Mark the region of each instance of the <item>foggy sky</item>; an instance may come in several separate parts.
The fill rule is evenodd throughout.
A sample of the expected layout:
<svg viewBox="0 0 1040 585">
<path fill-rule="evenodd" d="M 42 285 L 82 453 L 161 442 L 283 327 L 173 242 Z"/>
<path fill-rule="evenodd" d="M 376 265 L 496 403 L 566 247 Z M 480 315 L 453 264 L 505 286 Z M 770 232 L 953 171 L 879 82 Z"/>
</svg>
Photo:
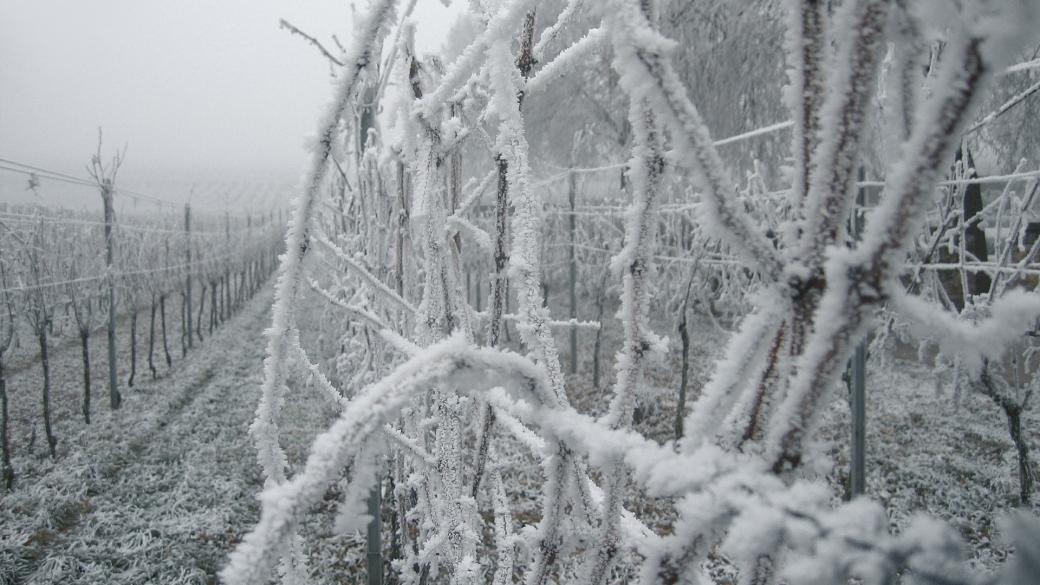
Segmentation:
<svg viewBox="0 0 1040 585">
<path fill-rule="evenodd" d="M 319 38 L 333 50 L 332 33 L 348 46 L 352 31 L 350 2 L 339 0 L 89 0 L 0 0 L 0 157 L 80 175 L 96 145 L 98 126 L 104 128 L 105 152 L 127 143 L 126 173 L 192 174 L 196 173 L 241 175 L 253 172 L 298 175 L 306 159 L 302 147 L 306 136 L 315 132 L 319 113 L 330 95 L 329 65 L 312 46 L 278 28 L 281 17 Z M 418 44 L 421 51 L 437 50 L 462 1 L 448 10 L 438 0 L 420 0 L 415 16 L 419 23 Z"/>
</svg>

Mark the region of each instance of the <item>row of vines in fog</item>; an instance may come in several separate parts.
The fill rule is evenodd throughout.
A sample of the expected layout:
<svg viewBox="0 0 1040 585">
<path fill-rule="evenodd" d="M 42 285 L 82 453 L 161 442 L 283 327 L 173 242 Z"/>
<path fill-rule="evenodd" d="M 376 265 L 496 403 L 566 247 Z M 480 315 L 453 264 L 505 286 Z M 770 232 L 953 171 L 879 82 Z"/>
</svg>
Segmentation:
<svg viewBox="0 0 1040 585">
<path fill-rule="evenodd" d="M 16 448 L 31 449 L 36 435 L 35 421 L 11 420 L 16 405 L 10 403 L 6 372 L 39 367 L 42 375 L 38 410 L 48 453 L 53 459 L 59 455 L 59 422 L 53 418 L 51 355 L 64 340 L 74 341 L 82 358 L 81 401 L 77 410 L 88 425 L 97 400 L 92 382 L 91 340 L 102 336 L 106 339 L 107 403 L 112 411 L 121 407 L 123 391 L 144 376 L 156 379 L 222 323 L 262 286 L 275 266 L 281 242 L 274 213 L 260 215 L 193 213 L 190 205 L 178 206 L 161 201 L 141 210 L 116 205 L 127 200 L 114 182 L 123 158 L 123 152 L 106 161 L 101 158 L 100 145 L 89 169 L 96 187 L 94 208 L 64 208 L 40 203 L 4 204 L 0 209 L 0 425 L 4 485 L 11 490 L 17 474 L 11 456 Z M 45 179 L 27 171 L 29 191 L 38 190 Z M 33 430 L 28 447 L 13 435 L 27 426 Z M 123 347 L 129 347 L 129 364 L 118 364 Z M 125 379 L 118 379 L 117 371 L 128 369 Z M 23 403 L 17 411 L 29 411 Z"/>
</svg>

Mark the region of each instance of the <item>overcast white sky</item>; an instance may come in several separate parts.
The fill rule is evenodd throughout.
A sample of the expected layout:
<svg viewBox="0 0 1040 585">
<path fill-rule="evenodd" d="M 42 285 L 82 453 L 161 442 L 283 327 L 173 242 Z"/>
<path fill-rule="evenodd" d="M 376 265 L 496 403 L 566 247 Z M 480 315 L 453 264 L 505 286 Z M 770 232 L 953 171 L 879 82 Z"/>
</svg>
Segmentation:
<svg viewBox="0 0 1040 585">
<path fill-rule="evenodd" d="M 319 112 L 330 94 L 329 66 L 315 49 L 277 26 L 282 17 L 333 46 L 330 36 L 335 32 L 345 44 L 351 35 L 351 3 L 344 0 L 0 0 L 0 157 L 81 175 L 95 146 L 97 127 L 104 127 L 106 150 L 127 143 L 126 172 L 194 173 L 199 172 L 241 174 L 261 170 L 294 175 L 303 168 L 303 136 L 315 132 Z M 419 24 L 419 50 L 436 50 L 463 2 L 459 0 L 448 10 L 437 0 L 420 0 L 415 16 Z"/>
</svg>

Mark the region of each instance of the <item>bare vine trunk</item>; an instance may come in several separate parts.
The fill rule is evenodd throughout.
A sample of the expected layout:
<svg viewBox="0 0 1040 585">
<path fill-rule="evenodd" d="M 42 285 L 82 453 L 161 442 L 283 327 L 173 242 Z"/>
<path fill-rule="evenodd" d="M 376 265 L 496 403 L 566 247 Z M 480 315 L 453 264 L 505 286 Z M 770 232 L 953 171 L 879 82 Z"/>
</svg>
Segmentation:
<svg viewBox="0 0 1040 585">
<path fill-rule="evenodd" d="M 154 361 L 155 324 L 156 310 L 157 306 L 154 294 L 152 296 L 150 310 L 149 333 L 148 354 L 147 358 L 148 364 L 153 380 L 157 379 L 157 373 Z"/>
<path fill-rule="evenodd" d="M 219 293 L 219 281 L 213 281 L 211 284 L 211 303 L 209 332 L 212 334 L 213 330 L 218 326 L 218 317 L 222 323 L 223 321 L 222 316 L 218 314 L 217 308 L 220 302 L 221 295 Z"/>
<path fill-rule="evenodd" d="M 6 372 L 1 354 L 0 357 L 0 451 L 2 451 L 2 472 L 4 484 L 7 490 L 13 489 L 15 474 L 10 458 L 10 446 L 8 432 L 9 423 L 8 406 L 8 400 L 6 388 Z"/>
<path fill-rule="evenodd" d="M 198 312 L 196 319 L 195 333 L 198 337 L 199 341 L 203 342 L 202 329 L 202 318 L 205 311 L 206 299 L 206 295 L 208 287 L 206 283 L 203 281 L 200 296 L 200 300 Z M 189 313 L 189 319 L 191 319 L 191 315 Z"/>
<path fill-rule="evenodd" d="M 137 355 L 136 346 L 136 334 L 137 318 L 138 312 L 135 305 L 131 307 L 130 320 L 130 347 L 131 351 L 130 370 L 130 374 L 128 380 L 128 387 L 133 388 L 136 374 Z"/>
<path fill-rule="evenodd" d="M 160 313 L 161 319 L 162 341 L 165 358 L 168 368 L 172 366 L 172 359 L 168 347 L 165 305 L 165 293 L 160 296 Z"/>
<path fill-rule="evenodd" d="M 90 333 L 89 329 L 80 329 L 81 348 L 83 365 L 83 392 L 82 413 L 86 424 L 90 424 L 91 398 L 91 381 L 89 347 L 89 339 Z"/>
<path fill-rule="evenodd" d="M 44 424 L 49 453 L 52 459 L 56 459 L 56 448 L 57 440 L 53 432 L 50 408 L 50 367 L 48 354 L 47 323 L 43 322 L 37 328 L 37 336 L 40 348 L 41 356 L 41 366 L 43 374 L 42 401 Z"/>
<path fill-rule="evenodd" d="M 182 358 L 186 358 L 190 337 L 190 326 L 191 318 L 189 306 L 189 295 L 182 293 L 181 298 L 181 336 L 180 334 L 182 353 Z"/>
<path fill-rule="evenodd" d="M 690 342 L 687 321 L 687 304 L 684 302 L 681 313 L 681 318 L 678 325 L 678 332 L 680 336 L 682 344 L 680 386 L 678 396 L 678 400 L 674 425 L 674 436 L 676 441 L 681 439 L 684 431 L 683 424 L 685 418 L 688 383 L 689 361 L 689 354 Z"/>
<path fill-rule="evenodd" d="M 1017 451 L 1018 469 L 1020 488 L 1020 506 L 1028 509 L 1032 500 L 1032 494 L 1036 472 L 1030 459 L 1028 442 L 1023 432 L 1021 418 L 1022 408 L 1009 408 L 1005 405 L 1004 409 L 1008 421 L 1010 435 Z"/>
</svg>

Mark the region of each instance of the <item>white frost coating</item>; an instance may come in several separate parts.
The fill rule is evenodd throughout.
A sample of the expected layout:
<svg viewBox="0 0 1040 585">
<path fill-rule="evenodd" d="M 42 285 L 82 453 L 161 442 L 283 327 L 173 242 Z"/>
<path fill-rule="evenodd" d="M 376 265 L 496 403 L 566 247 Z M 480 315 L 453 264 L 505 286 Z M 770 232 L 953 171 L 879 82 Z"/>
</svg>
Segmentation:
<svg viewBox="0 0 1040 585">
<path fill-rule="evenodd" d="M 548 323 L 550 327 L 561 329 L 569 329 L 574 328 L 578 329 L 599 330 L 603 325 L 597 321 L 583 321 L 576 319 L 569 319 L 567 320 L 550 320 Z M 474 311 L 472 316 L 478 321 L 487 321 L 490 317 L 488 310 L 478 312 Z M 515 322 L 520 320 L 523 316 L 512 313 L 502 315 L 502 319 L 506 321 Z"/>
<path fill-rule="evenodd" d="M 414 181 L 413 201 L 411 214 L 417 233 L 415 237 L 423 249 L 424 277 L 421 301 L 416 314 L 416 338 L 420 345 L 428 345 L 458 330 L 469 343 L 473 342 L 473 330 L 468 309 L 460 287 L 458 248 L 450 233 L 444 191 L 446 168 L 442 161 L 458 146 L 452 143 L 462 122 L 456 117 L 446 118 L 444 109 L 438 109 L 425 116 L 413 116 L 413 130 L 418 136 L 416 149 L 410 164 Z M 450 564 L 456 583 L 464 585 L 474 580 L 473 561 L 475 553 L 475 507 L 468 504 L 463 495 L 462 422 L 465 402 L 450 384 L 434 389 L 432 406 L 426 412 L 435 422 L 432 454 L 436 460 L 436 490 L 423 497 L 423 507 L 433 513 L 425 516 L 425 522 L 433 521 L 437 531 L 434 537 L 439 540 L 441 534 L 446 536 L 447 550 L 440 553 Z M 418 79 L 411 79 L 413 94 L 417 97 L 423 92 Z M 423 474 L 423 491 L 427 492 L 432 478 L 428 471 Z M 413 52 L 407 47 L 403 55 L 414 65 Z M 431 571 L 436 569 L 436 559 L 432 559 Z"/>
<path fill-rule="evenodd" d="M 382 329 L 377 332 L 388 344 L 396 349 L 406 356 L 411 357 L 418 353 L 422 349 L 418 345 L 405 338 L 401 335 L 389 329 Z"/>
<path fill-rule="evenodd" d="M 748 381 L 758 378 L 758 372 L 752 371 L 756 364 L 764 364 L 762 358 L 768 349 L 768 343 L 783 319 L 782 308 L 773 301 L 774 295 L 766 290 L 759 298 L 763 299 L 760 310 L 745 318 L 738 333 L 729 340 L 724 359 L 719 363 L 697 401 L 693 404 L 684 422 L 685 435 L 682 441 L 683 452 L 690 453 L 699 448 L 716 433 L 723 420 L 741 395 L 741 389 Z"/>
<path fill-rule="evenodd" d="M 482 62 L 491 45 L 499 40 L 511 38 L 527 13 L 536 2 L 532 0 L 509 0 L 494 14 L 484 31 L 477 37 L 451 65 L 436 89 L 424 97 L 419 106 L 422 116 L 429 119 L 435 119 L 438 111 L 443 108 L 455 90 L 473 74 Z"/>
<path fill-rule="evenodd" d="M 376 93 L 376 99 L 382 101 L 386 86 L 391 78 L 400 79 L 396 75 L 395 66 L 402 36 L 409 35 L 414 36 L 414 21 L 410 18 L 419 0 L 409 0 L 402 12 L 394 37 L 390 44 L 391 48 L 390 52 L 381 68 L 381 77 L 378 89 Z M 389 119 L 393 119 L 396 114 L 392 111 L 387 111 Z"/>
<path fill-rule="evenodd" d="M 384 449 L 384 443 L 374 435 L 360 450 L 359 454 L 355 457 L 351 470 L 351 477 L 337 511 L 333 526 L 338 535 L 365 529 L 373 517 L 367 513 L 367 499 L 372 489 L 379 482 L 380 462 Z"/>
<path fill-rule="evenodd" d="M 494 43 L 488 53 L 488 66 L 492 96 L 489 108 L 499 118 L 499 133 L 496 146 L 509 163 L 507 179 L 511 201 L 515 209 L 512 225 L 513 245 L 510 257 L 510 277 L 516 284 L 518 302 L 519 328 L 524 343 L 535 351 L 545 369 L 553 395 L 560 405 L 568 404 L 564 389 L 563 377 L 555 342 L 549 326 L 549 311 L 542 304 L 540 274 L 540 238 L 542 207 L 538 197 L 531 193 L 529 178 L 528 149 L 517 99 L 517 73 L 509 48 L 508 37 Z"/>
<path fill-rule="evenodd" d="M 457 233 L 460 233 L 473 241 L 481 251 L 490 254 L 493 250 L 493 245 L 491 236 L 486 231 L 464 218 L 456 215 L 452 215 L 447 218 L 447 232 L 444 239 L 449 239 Z"/>
<path fill-rule="evenodd" d="M 278 442 L 277 418 L 283 401 L 282 395 L 286 376 L 287 350 L 285 336 L 292 328 L 294 307 L 305 256 L 309 248 L 315 203 L 323 181 L 339 121 L 356 90 L 362 73 L 366 71 L 370 63 L 373 43 L 385 32 L 385 22 L 392 13 L 396 0 L 381 0 L 372 10 L 359 28 L 364 33 L 357 36 L 349 59 L 340 79 L 335 96 L 321 120 L 319 131 L 320 139 L 313 147 L 310 167 L 302 194 L 295 200 L 293 216 L 286 237 L 287 251 L 282 257 L 272 313 L 272 327 L 267 331 L 268 343 L 263 385 L 256 418 L 251 428 L 258 450 L 258 460 L 264 472 L 267 482 L 279 483 L 285 480 L 286 457 Z"/>
<path fill-rule="evenodd" d="M 523 400 L 515 400 L 505 391 L 499 388 L 492 388 L 487 395 L 489 403 L 552 436 L 557 437 L 576 453 L 584 454 L 592 465 L 601 466 L 612 462 L 620 453 L 624 462 L 632 471 L 632 477 L 647 489 L 648 494 L 656 496 L 676 496 L 691 490 L 703 489 L 712 479 L 739 467 L 748 465 L 748 459 L 725 453 L 711 445 L 690 454 L 675 453 L 670 445 L 661 445 L 629 429 L 611 429 L 590 416 L 577 412 L 571 407 L 537 406 Z"/>
<path fill-rule="evenodd" d="M 366 309 L 355 305 L 351 305 L 337 298 L 330 292 L 321 287 L 314 279 L 310 278 L 308 282 L 312 290 L 316 292 L 327 300 L 332 304 L 345 310 L 366 323 L 378 330 L 388 328 L 388 326 L 378 317 Z"/>
<path fill-rule="evenodd" d="M 842 524 L 812 508 L 793 502 L 803 485 L 786 492 L 783 478 L 766 472 L 760 457 L 726 452 L 705 439 L 713 436 L 712 425 L 731 426 L 734 413 L 743 412 L 743 397 L 763 379 L 771 379 L 762 366 L 771 343 L 791 322 L 792 305 L 784 300 L 800 283 L 769 290 L 768 303 L 760 305 L 756 320 L 749 319 L 731 345 L 729 358 L 716 373 L 715 388 L 704 394 L 704 425 L 688 424 L 699 435 L 677 454 L 673 444 L 661 445 L 621 426 L 628 408 L 622 397 L 651 344 L 637 330 L 641 318 L 638 287 L 626 286 L 622 318 L 626 323 L 626 347 L 619 361 L 619 397 L 602 420 L 584 416 L 567 406 L 562 380 L 555 377 L 560 365 L 552 337 L 544 338 L 554 324 L 542 306 L 539 259 L 542 205 L 529 182 L 528 155 L 517 99 L 521 84 L 505 33 L 489 41 L 490 57 L 487 68 L 492 96 L 486 119 L 500 130 L 494 151 L 511 171 L 504 179 L 517 206 L 513 233 L 518 234 L 511 272 L 518 285 L 522 339 L 532 358 L 479 350 L 457 337 L 424 350 L 402 342 L 412 359 L 361 395 L 330 431 L 320 437 L 305 470 L 289 483 L 268 488 L 260 528 L 242 544 L 236 568 L 250 570 L 255 562 L 277 562 L 277 553 L 299 541 L 290 536 L 310 505 L 353 457 L 357 471 L 365 469 L 357 454 L 358 444 L 371 440 L 406 406 L 414 407 L 399 420 L 402 433 L 387 433 L 402 457 L 397 461 L 401 488 L 416 489 L 416 505 L 400 497 L 405 521 L 415 520 L 416 536 L 406 544 L 402 583 L 419 583 L 416 567 L 424 561 L 432 580 L 470 582 L 482 578 L 472 544 L 478 541 L 476 503 L 469 494 L 461 495 L 460 447 L 463 429 L 458 414 L 479 403 L 489 383 L 488 400 L 501 423 L 533 449 L 544 452 L 546 483 L 540 528 L 524 531 L 535 560 L 518 564 L 527 571 L 527 582 L 540 584 L 554 579 L 559 565 L 559 580 L 573 577 L 571 560 L 582 553 L 604 558 L 617 549 L 618 534 L 634 532 L 622 510 L 620 524 L 616 512 L 622 486 L 615 479 L 630 473 L 636 487 L 646 493 L 680 497 L 674 537 L 638 545 L 649 566 L 668 570 L 647 575 L 657 582 L 684 582 L 699 579 L 698 561 L 727 534 L 724 545 L 738 562 L 744 582 L 760 582 L 744 570 L 762 558 L 784 560 L 816 555 L 815 543 L 822 542 L 820 556 L 848 568 L 865 556 L 831 535 L 848 535 Z M 876 247 L 867 239 L 859 251 L 834 253 L 826 278 L 811 283 L 825 295 L 819 314 L 805 320 L 812 341 L 805 357 L 819 365 L 809 382 L 808 400 L 795 404 L 790 420 L 797 429 L 808 429 L 812 413 L 821 402 L 815 394 L 821 381 L 832 385 L 835 365 L 872 316 L 869 312 L 892 296 L 888 289 L 895 266 L 903 267 L 904 259 L 891 250 L 905 247 L 900 224 L 920 215 L 912 205 L 896 208 L 894 230 Z M 627 37 L 619 33 L 632 49 L 629 55 L 618 55 L 639 113 L 648 102 L 672 141 L 710 176 L 712 152 L 695 138 L 704 128 L 685 125 L 691 119 L 681 91 L 668 83 L 667 43 L 659 43 L 653 30 L 620 11 L 604 28 L 612 33 L 634 21 Z M 424 133 L 428 128 L 439 132 L 463 125 L 457 120 L 442 124 L 445 109 L 436 109 L 436 117 L 410 116 L 407 134 L 416 145 L 394 155 L 394 164 L 400 158 L 428 166 L 413 176 L 421 194 L 419 218 L 431 215 L 445 174 L 429 170 L 459 144 Z M 943 145 L 953 134 L 945 122 L 964 120 L 964 103 L 953 103 L 952 115 L 934 115 L 940 148 L 921 140 L 921 152 L 908 151 L 908 178 L 906 183 L 915 195 L 931 195 L 928 169 L 937 167 L 948 153 Z M 780 280 L 795 271 L 776 270 L 781 255 L 770 248 L 758 256 L 754 231 L 741 233 L 743 201 L 720 196 L 714 219 L 723 218 L 723 230 L 747 245 L 743 255 L 757 258 L 759 271 L 768 279 Z M 637 155 L 634 174 L 637 202 L 626 221 L 631 236 L 615 264 L 620 271 L 640 265 L 640 228 L 650 204 L 643 196 L 638 174 L 648 159 Z M 420 314 L 440 314 L 452 304 L 447 298 L 455 289 L 448 267 L 435 263 L 459 260 L 455 250 L 426 248 L 426 258 L 442 288 L 436 296 L 441 307 L 421 306 Z M 412 238 L 413 249 L 429 243 L 452 246 L 445 234 L 453 233 L 446 216 L 437 217 L 426 239 Z M 510 567 L 518 539 L 509 528 L 498 531 L 500 567 Z M 491 478 L 496 520 L 509 520 L 508 502 L 492 469 Z M 603 495 L 587 479 L 586 460 L 611 483 Z M 843 512 L 857 521 L 870 518 L 869 510 L 849 506 Z M 389 320 L 394 308 L 391 304 L 385 314 L 359 316 L 365 322 Z M 975 64 L 966 63 L 966 86 L 975 89 Z M 867 530 L 853 535 L 870 537 L 884 547 L 889 541 Z M 771 398 L 783 397 L 783 381 L 770 386 Z M 482 88 L 474 87 L 474 96 L 464 107 L 480 104 Z M 636 144 L 646 145 L 637 132 L 654 126 L 636 124 Z M 362 266 L 380 266 L 378 257 L 366 262 L 351 254 Z M 789 358 L 796 351 L 783 350 L 782 367 L 790 367 Z M 508 583 L 512 572 L 504 569 L 494 579 Z M 598 526 L 602 529 L 599 543 L 586 536 Z M 346 305 L 364 304 L 365 289 Z M 804 572 L 806 582 L 825 572 Z M 778 545 L 795 543 L 776 557 Z M 791 541 L 775 535 L 791 530 Z M 369 240 L 371 246 L 381 253 L 378 240 Z M 775 377 L 787 381 L 785 368 Z M 624 5 L 634 12 L 636 0 Z M 561 509 L 574 517 L 561 519 Z M 602 572 L 597 558 L 592 568 Z M 764 212 L 752 203 L 753 213 Z M 469 307 L 459 304 L 469 317 Z M 370 221 L 366 228 L 379 229 Z M 402 189 L 400 201 L 408 200 Z"/>
<path fill-rule="evenodd" d="M 537 457 L 545 457 L 551 453 L 548 447 L 548 443 L 539 435 L 524 425 L 516 418 L 507 412 L 501 409 L 495 409 L 496 424 L 507 430 L 519 441 L 523 444 Z"/>
<path fill-rule="evenodd" d="M 650 268 L 653 237 L 650 227 L 656 213 L 656 195 L 665 170 L 663 137 L 652 113 L 643 100 L 630 103 L 629 118 L 634 134 L 633 156 L 629 166 L 633 189 L 633 200 L 625 216 L 626 229 L 623 248 L 611 260 L 611 270 L 622 277 L 619 316 L 623 329 L 623 342 L 615 363 L 616 380 L 610 405 L 603 421 L 612 428 L 625 428 L 630 425 L 636 397 L 643 382 L 647 354 L 656 351 L 663 353 L 665 343 L 652 333 L 647 317 L 650 293 L 645 279 Z M 587 571 L 589 585 L 600 585 L 606 582 L 617 556 L 616 552 L 621 540 L 621 513 L 623 493 L 629 476 L 619 456 L 605 471 L 605 495 L 598 539 L 588 556 Z"/>
<path fill-rule="evenodd" d="M 499 118 L 499 133 L 496 144 L 498 152 L 508 163 L 507 181 L 509 194 L 515 210 L 512 224 L 513 246 L 510 256 L 509 275 L 516 287 L 520 320 L 518 327 L 522 341 L 536 354 L 548 380 L 549 400 L 560 406 L 568 406 L 560 361 L 549 324 L 549 310 L 542 305 L 539 265 L 540 255 L 541 202 L 531 193 L 529 181 L 528 151 L 518 99 L 518 73 L 514 67 L 507 37 L 501 37 L 490 46 L 488 57 L 488 70 L 492 96 L 488 108 Z M 546 479 L 543 489 L 542 517 L 532 546 L 535 552 L 533 566 L 527 577 L 527 585 L 541 585 L 546 582 L 561 543 L 559 530 L 563 505 L 566 469 L 571 465 L 569 452 L 557 446 L 555 453 L 543 461 Z"/>
<path fill-rule="evenodd" d="M 820 269 L 826 247 L 841 239 L 845 225 L 832 219 L 848 216 L 848 208 L 854 193 L 855 170 L 859 163 L 858 155 L 865 127 L 866 109 L 872 98 L 890 2 L 886 0 L 864 0 L 842 4 L 837 20 L 840 48 L 827 76 L 828 92 L 820 111 L 820 141 L 812 156 L 808 191 L 803 208 L 805 221 L 798 258 L 812 269 Z"/>
<path fill-rule="evenodd" d="M 327 397 L 342 408 L 346 405 L 347 401 L 342 394 L 327 378 L 317 365 L 311 362 L 309 357 L 299 342 L 299 331 L 293 330 L 291 336 L 291 344 L 293 349 L 293 353 L 296 357 L 299 367 L 306 372 L 311 382 L 317 382 L 318 386 Z"/>
<path fill-rule="evenodd" d="M 399 156 L 403 153 L 414 152 L 414 135 L 410 118 L 414 98 L 410 82 L 409 59 L 410 49 L 414 44 L 416 22 L 410 18 L 403 18 L 398 28 L 393 50 L 395 62 L 399 62 L 388 75 L 393 81 L 388 84 L 391 89 L 381 101 L 383 105 L 383 116 L 389 123 L 388 128 L 384 128 L 384 141 L 387 146 L 387 156 Z"/>
<path fill-rule="evenodd" d="M 378 317 L 369 311 L 361 307 L 345 303 L 324 289 L 311 278 L 310 283 L 312 289 L 333 304 L 345 310 L 374 328 L 379 336 L 392 347 L 406 356 L 410 357 L 418 353 L 421 348 L 395 331 L 391 329 Z"/>
<path fill-rule="evenodd" d="M 793 209 L 799 210 L 806 191 L 812 151 L 817 141 L 816 131 L 819 125 L 819 101 L 822 95 L 822 73 L 820 69 L 823 40 L 823 2 L 819 0 L 786 0 L 787 25 L 785 35 L 785 44 L 790 84 L 785 88 L 784 95 L 788 108 L 793 113 L 792 150 L 794 158 L 792 185 L 788 198 Z"/>
<path fill-rule="evenodd" d="M 1040 315 L 1040 295 L 1015 289 L 993 303 L 989 310 L 990 315 L 979 322 L 973 323 L 960 319 L 935 304 L 916 297 L 907 295 L 899 288 L 890 293 L 889 307 L 913 325 L 918 335 L 932 339 L 938 344 L 943 354 L 949 356 L 957 356 L 973 376 L 980 371 L 984 359 L 998 360 L 1010 344 L 1022 337 Z"/>
<path fill-rule="evenodd" d="M 789 120 L 784 121 L 769 125 L 714 141 L 713 145 L 717 147 L 737 143 L 749 139 L 774 133 L 794 126 L 793 121 Z"/>
<path fill-rule="evenodd" d="M 497 169 L 491 169 L 484 177 L 470 192 L 463 200 L 458 209 L 455 211 L 454 216 L 461 216 L 469 212 L 476 204 L 491 183 L 497 176 Z"/>
<path fill-rule="evenodd" d="M 640 550 L 653 545 L 659 538 L 657 534 L 640 520 L 629 510 L 622 508 L 621 513 L 620 527 L 625 535 L 625 540 L 633 549 Z M 584 478 L 593 503 L 599 506 L 603 506 L 604 496 L 603 490 L 590 478 Z"/>
<path fill-rule="evenodd" d="M 635 0 L 612 0 L 602 3 L 602 13 L 613 42 L 621 85 L 633 101 L 648 100 L 654 110 L 670 128 L 679 163 L 690 166 L 698 176 L 703 195 L 704 224 L 736 251 L 740 252 L 749 265 L 771 279 L 779 279 L 784 267 L 772 244 L 758 228 L 744 209 L 699 113 L 687 96 L 685 88 L 671 63 L 671 53 L 675 45 L 652 28 Z"/>
<path fill-rule="evenodd" d="M 886 292 L 886 288 L 901 271 L 906 251 L 921 223 L 941 168 L 950 160 L 954 145 L 978 95 L 994 71 L 999 71 L 1003 64 L 985 61 L 980 51 L 983 39 L 962 36 L 952 39 L 946 50 L 932 98 L 920 105 L 911 136 L 904 146 L 901 161 L 889 175 L 884 199 L 871 215 L 861 244 L 853 252 L 834 248 L 826 265 L 826 289 L 814 317 L 815 330 L 797 364 L 796 373 L 767 438 L 767 452 L 776 469 L 799 464 L 805 437 L 812 431 L 822 409 L 817 407 L 832 389 L 833 383 L 856 342 L 862 338 Z"/>
<path fill-rule="evenodd" d="M 348 265 L 351 269 L 357 273 L 361 280 L 370 286 L 381 295 L 385 296 L 410 313 L 415 314 L 416 308 L 391 289 L 380 280 L 369 272 L 357 262 L 346 252 L 323 236 L 318 236 L 314 239 L 323 245 L 335 254 L 336 257 Z"/>
<path fill-rule="evenodd" d="M 422 467 L 432 469 L 436 467 L 436 458 L 425 450 L 417 441 L 406 435 L 389 424 L 384 425 L 384 431 L 387 437 L 404 448 L 404 451 L 420 462 Z"/>
<path fill-rule="evenodd" d="M 575 71 L 590 53 L 601 48 L 606 40 L 606 31 L 602 28 L 594 28 L 558 54 L 554 59 L 545 65 L 526 83 L 525 92 L 532 95 L 547 88 L 553 82 Z"/>
<path fill-rule="evenodd" d="M 884 94 L 882 102 L 882 108 L 885 114 L 887 127 L 883 136 L 886 141 L 901 142 L 907 138 L 911 132 L 912 118 L 921 93 L 922 80 L 920 74 L 925 64 L 923 59 L 927 54 L 920 35 L 920 25 L 915 14 L 902 5 L 897 3 L 893 16 L 894 41 L 889 48 L 890 55 L 886 57 Z M 885 148 L 886 153 L 898 152 L 898 143 L 886 143 Z M 895 161 L 888 158 L 885 163 L 890 164 Z"/>
<path fill-rule="evenodd" d="M 417 342 L 421 345 L 426 345 L 459 327 L 469 339 L 473 340 L 473 329 L 459 283 L 458 251 L 453 241 L 447 239 L 447 212 L 443 195 L 443 167 L 442 162 L 444 145 L 439 127 L 443 111 L 434 109 L 428 116 L 416 116 L 414 126 L 419 137 L 414 158 L 411 162 L 414 184 L 411 216 L 419 232 L 416 237 L 421 244 L 424 256 L 424 281 L 421 301 L 416 313 Z M 410 59 L 414 58 L 410 49 L 401 55 Z"/>
<path fill-rule="evenodd" d="M 537 399 L 545 383 L 541 369 L 516 354 L 489 349 L 470 347 L 462 335 L 455 335 L 426 349 L 396 368 L 391 374 L 357 394 L 330 429 L 316 438 L 303 470 L 283 484 L 269 483 L 261 497 L 262 511 L 259 523 L 230 556 L 228 565 L 220 574 L 228 585 L 243 585 L 261 582 L 267 578 L 274 564 L 286 551 L 300 519 L 314 503 L 318 501 L 346 464 L 357 455 L 359 447 L 388 422 L 418 393 L 439 382 L 460 387 L 483 388 L 502 386 L 503 381 L 510 381 L 511 391 Z"/>
<path fill-rule="evenodd" d="M 492 581 L 493 585 L 512 585 L 514 560 L 516 552 L 516 541 L 513 531 L 512 517 L 506 492 L 498 469 L 493 469 L 491 475 L 493 494 L 493 502 L 496 555 L 496 569 Z"/>
<path fill-rule="evenodd" d="M 545 47 L 555 39 L 563 28 L 569 25 L 583 5 L 585 0 L 569 0 L 553 24 L 545 29 L 542 33 L 532 49 L 532 54 L 535 60 L 541 61 L 544 54 Z"/>
<path fill-rule="evenodd" d="M 261 396 L 250 431 L 257 445 L 259 463 L 265 476 L 265 485 L 270 487 L 285 482 L 287 458 L 279 443 L 278 420 L 282 405 L 289 357 L 286 337 L 294 326 L 294 309 L 306 254 L 311 245 L 313 215 L 337 133 L 337 128 L 349 102 L 356 93 L 360 80 L 373 59 L 372 51 L 377 41 L 385 32 L 386 22 L 393 12 L 396 0 L 379 0 L 359 23 L 359 31 L 338 83 L 334 97 L 320 121 L 318 142 L 313 146 L 310 165 L 303 191 L 295 201 L 293 215 L 286 236 L 286 252 L 282 257 L 272 310 L 272 325 L 266 332 L 268 339 Z"/>
<path fill-rule="evenodd" d="M 619 316 L 623 327 L 624 341 L 615 366 L 617 377 L 614 387 L 614 396 L 606 417 L 607 424 L 615 428 L 628 425 L 634 398 L 642 381 L 645 353 L 663 349 L 664 343 L 650 331 L 647 316 L 650 295 L 645 282 L 645 275 L 651 268 L 650 250 L 653 243 L 650 225 L 656 211 L 656 192 L 664 173 L 663 142 L 652 115 L 639 103 L 634 103 L 630 110 L 630 117 L 636 140 L 629 166 L 633 189 L 633 200 L 625 215 L 626 230 L 623 248 L 610 261 L 611 270 L 622 275 Z"/>
</svg>

